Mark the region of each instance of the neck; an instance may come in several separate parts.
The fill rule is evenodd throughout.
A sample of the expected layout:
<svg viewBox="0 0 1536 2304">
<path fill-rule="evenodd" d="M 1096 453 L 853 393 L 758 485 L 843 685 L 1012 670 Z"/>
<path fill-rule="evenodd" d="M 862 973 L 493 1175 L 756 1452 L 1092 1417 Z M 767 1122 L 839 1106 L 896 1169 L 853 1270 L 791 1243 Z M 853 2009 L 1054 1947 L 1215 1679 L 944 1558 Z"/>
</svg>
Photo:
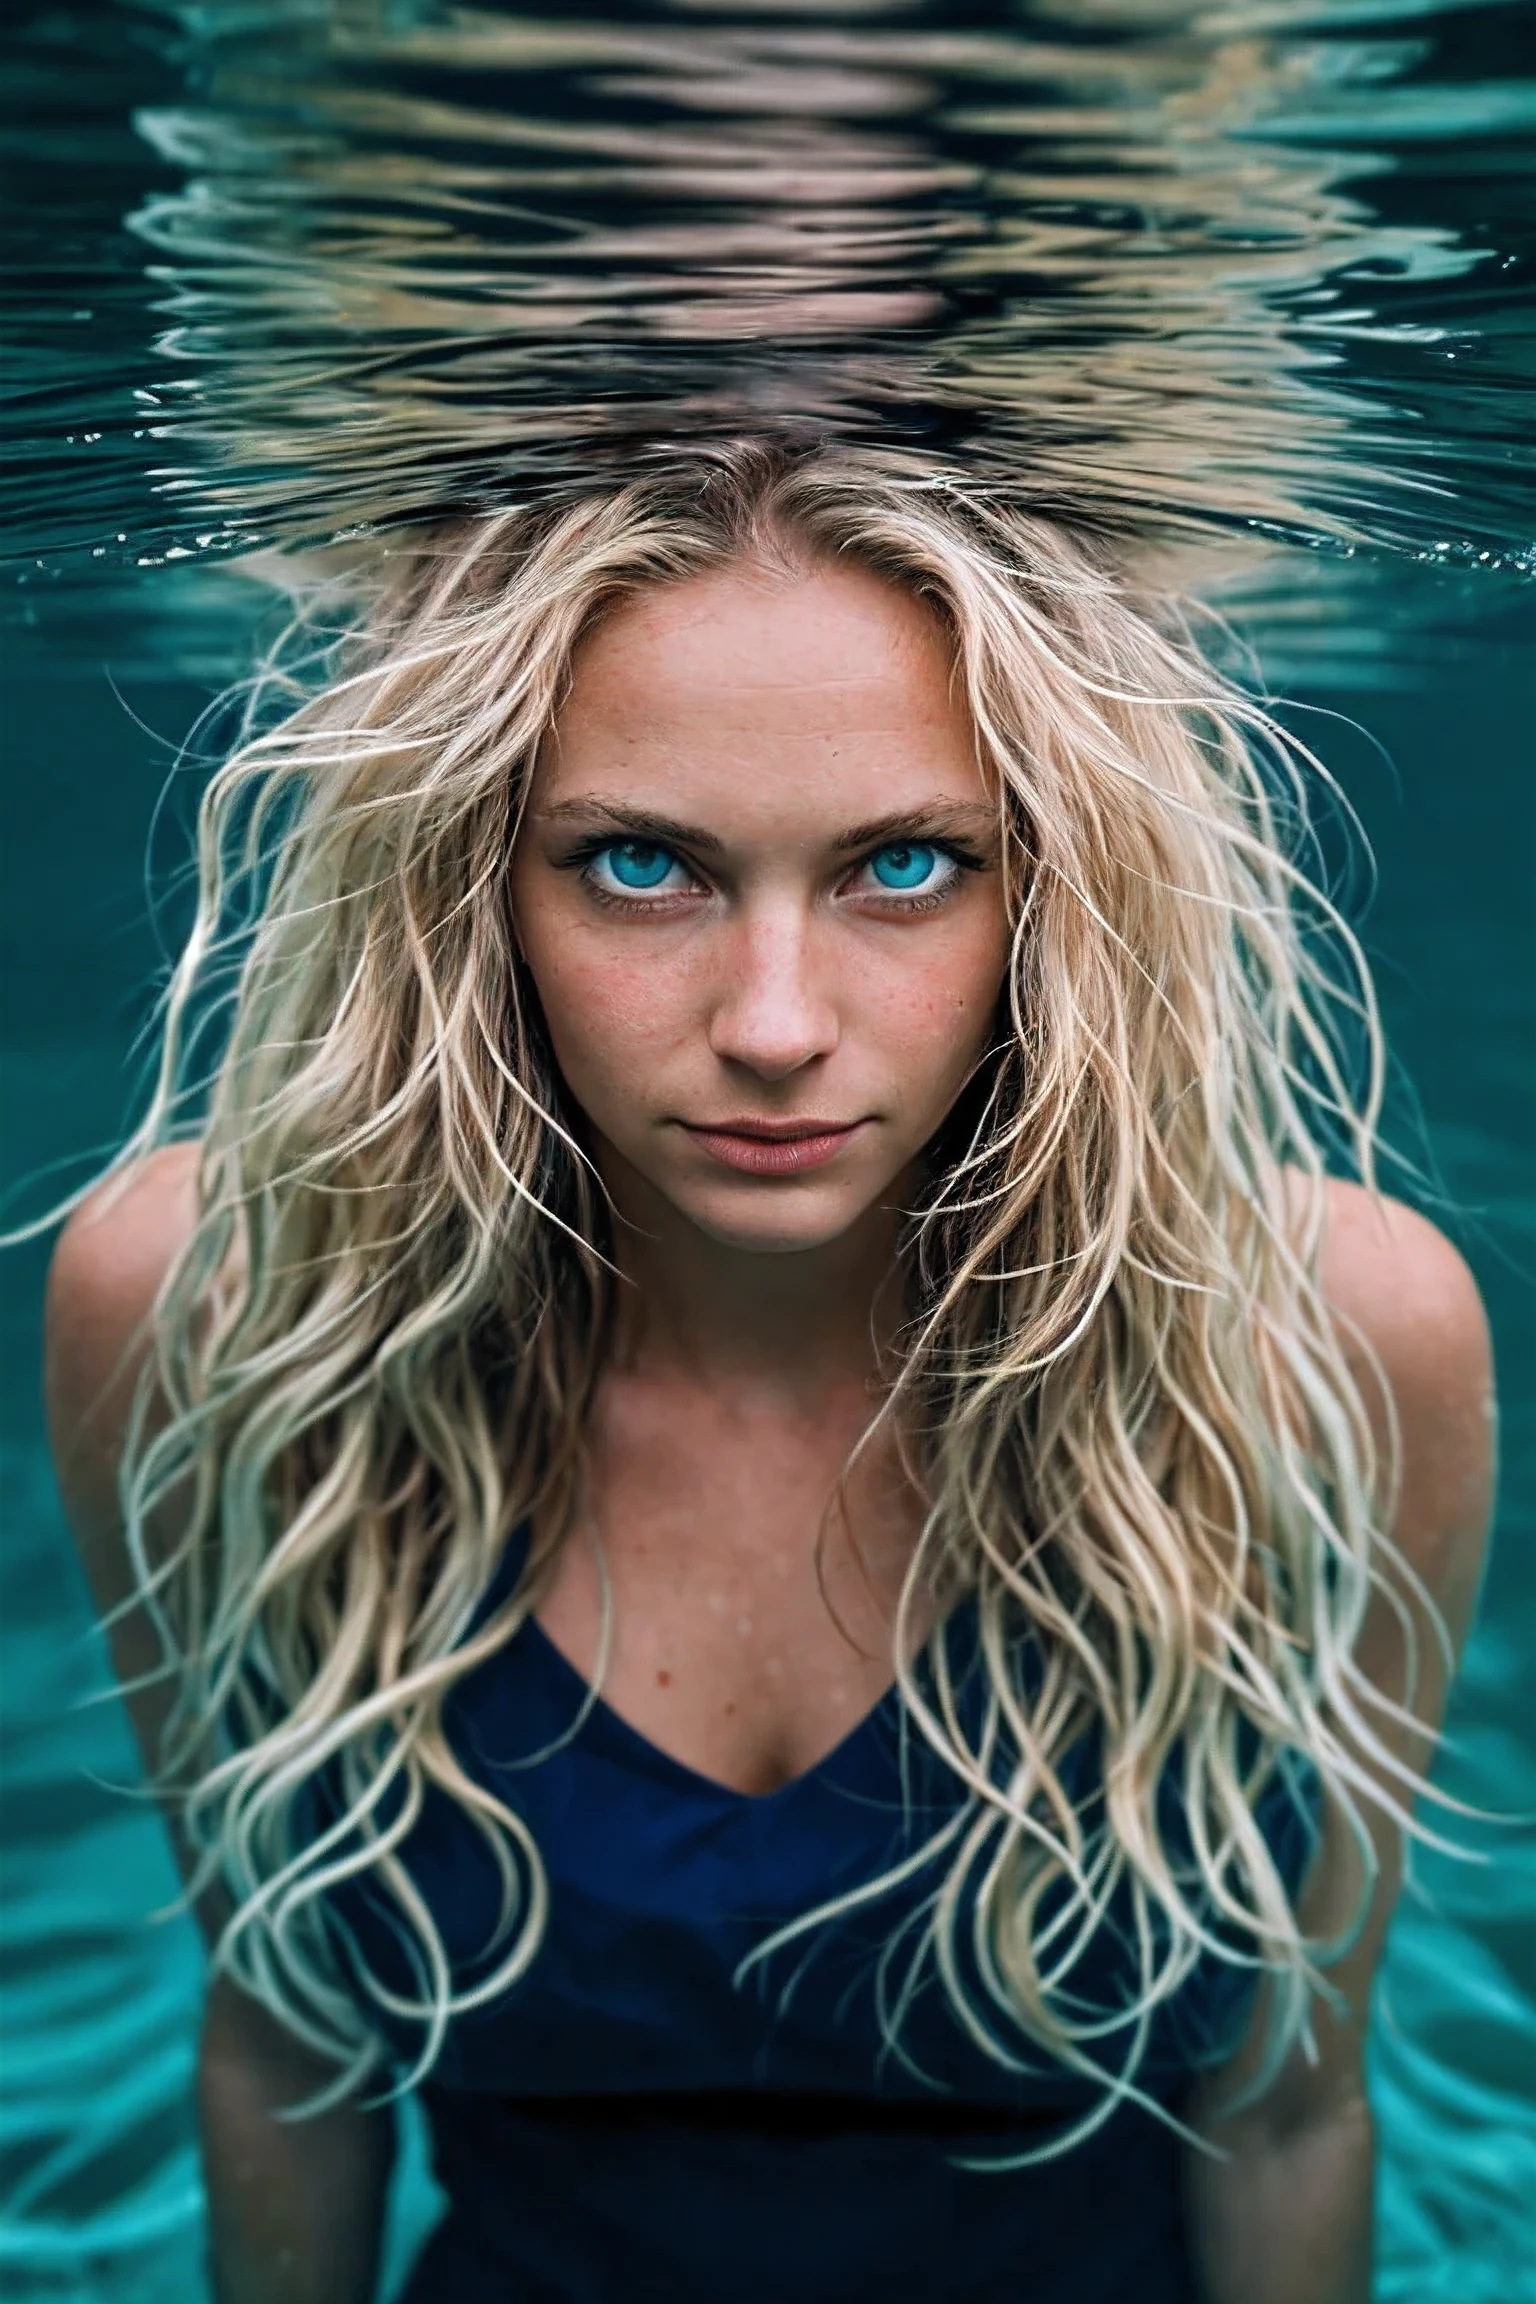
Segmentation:
<svg viewBox="0 0 1536 2304">
<path fill-rule="evenodd" d="M 702 1232 L 627 1163 L 611 1157 L 601 1165 L 617 1213 L 614 1259 L 623 1275 L 614 1363 L 625 1372 L 682 1379 L 708 1392 L 746 1390 L 781 1400 L 785 1407 L 820 1404 L 855 1387 L 867 1392 L 878 1384 L 904 1312 L 897 1248 L 906 1178 L 895 1180 L 888 1204 L 872 1208 L 847 1233 L 813 1248 L 779 1253 L 730 1246 Z"/>
</svg>

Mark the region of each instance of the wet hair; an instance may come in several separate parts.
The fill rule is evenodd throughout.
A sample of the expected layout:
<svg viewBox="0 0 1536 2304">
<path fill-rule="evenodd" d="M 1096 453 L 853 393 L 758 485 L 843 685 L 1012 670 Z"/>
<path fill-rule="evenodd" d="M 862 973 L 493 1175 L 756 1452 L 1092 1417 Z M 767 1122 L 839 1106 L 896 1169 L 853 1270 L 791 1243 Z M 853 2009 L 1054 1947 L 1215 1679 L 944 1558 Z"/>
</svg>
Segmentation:
<svg viewBox="0 0 1536 2304">
<path fill-rule="evenodd" d="M 160 1079 L 128 1164 L 179 1131 L 200 986 L 224 953 L 239 959 L 226 1043 L 199 1117 L 199 1218 L 165 1282 L 121 1481 L 129 1544 L 178 1689 L 162 1762 L 207 1880 L 220 1875 L 236 1899 L 216 1959 L 300 2037 L 339 2061 L 329 2103 L 386 2066 L 385 2015 L 421 2025 L 408 2084 L 431 2069 L 451 2020 L 527 1971 L 547 1923 L 541 1853 L 519 1814 L 464 1772 L 443 1727 L 444 1700 L 535 1608 L 579 1509 L 584 1421 L 613 1331 L 609 1213 L 518 951 L 507 870 L 535 759 L 594 617 L 633 594 L 740 561 L 854 563 L 921 597 L 943 623 L 1001 825 L 1010 949 L 990 1046 L 932 1147 L 928 1180 L 905 1222 L 906 1321 L 863 1447 L 894 1433 L 927 1506 L 894 1629 L 894 1666 L 913 1726 L 967 1794 L 930 1848 L 940 1883 L 879 1978 L 892 2043 L 921 1974 L 936 1972 L 970 2035 L 1005 2066 L 1044 2056 L 1100 2091 L 1059 2151 L 1130 2095 L 1153 2017 L 1202 1959 L 1268 1975 L 1267 2087 L 1362 1919 L 1375 1869 L 1358 1794 L 1418 1831 L 1407 1804 L 1422 1781 L 1384 1745 L 1369 1714 L 1396 1711 L 1351 1660 L 1366 1605 L 1391 1564 L 1435 1608 L 1385 1534 L 1395 1480 L 1318 1287 L 1327 1150 L 1371 1178 L 1383 1052 L 1365 959 L 1301 863 L 1313 762 L 1138 589 L 1115 548 L 914 456 L 740 442 L 658 453 L 623 483 L 419 531 L 348 578 L 356 619 L 275 725 L 253 716 L 203 801 L 198 919 L 169 991 Z M 505 1893 L 494 1959 L 472 1986 L 458 1977 L 400 1852 L 430 1785 L 460 1804 L 494 1851 Z M 1353 1925 L 1331 1946 L 1306 1939 L 1254 1807 L 1266 1784 L 1313 1770 L 1350 1826 L 1366 1889 Z M 1110 2070 L 1072 1974 L 1114 1896 L 1130 1914 L 1132 2054 Z M 415 1957 L 419 1992 L 403 1997 L 340 1944 L 329 1892 L 359 1874 L 390 1900 Z M 909 1635 L 924 1590 L 973 1596 L 986 1681 L 979 1725 L 963 1714 L 937 1637 L 925 1686 Z M 528 1518 L 540 1533 L 508 1599 L 473 1626 L 511 1528 Z M 1092 1731 L 1103 1789 L 1091 1819 L 1067 1795 L 1063 1757 Z M 1177 1862 L 1160 1825 L 1159 1789 L 1178 1751 L 1190 1856 Z M 324 1770 L 338 1787 L 335 1822 L 306 1833 L 303 1795 Z M 790 1936 L 886 1892 L 888 1877 L 797 1920 Z"/>
</svg>

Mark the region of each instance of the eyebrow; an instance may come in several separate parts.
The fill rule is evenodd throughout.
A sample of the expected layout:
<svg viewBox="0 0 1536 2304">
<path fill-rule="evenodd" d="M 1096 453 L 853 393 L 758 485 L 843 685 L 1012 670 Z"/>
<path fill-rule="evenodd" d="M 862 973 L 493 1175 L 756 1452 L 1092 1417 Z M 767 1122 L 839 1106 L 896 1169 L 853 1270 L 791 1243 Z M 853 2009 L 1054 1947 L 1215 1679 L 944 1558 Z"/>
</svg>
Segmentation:
<svg viewBox="0 0 1536 2304">
<path fill-rule="evenodd" d="M 845 828 L 830 843 L 831 852 L 840 855 L 904 840 L 983 839 L 997 831 L 996 808 L 984 803 L 936 802 L 895 812 Z M 539 813 L 550 823 L 577 823 L 615 827 L 656 843 L 687 848 L 702 857 L 722 858 L 727 844 L 708 830 L 600 793 L 552 803 Z"/>
</svg>

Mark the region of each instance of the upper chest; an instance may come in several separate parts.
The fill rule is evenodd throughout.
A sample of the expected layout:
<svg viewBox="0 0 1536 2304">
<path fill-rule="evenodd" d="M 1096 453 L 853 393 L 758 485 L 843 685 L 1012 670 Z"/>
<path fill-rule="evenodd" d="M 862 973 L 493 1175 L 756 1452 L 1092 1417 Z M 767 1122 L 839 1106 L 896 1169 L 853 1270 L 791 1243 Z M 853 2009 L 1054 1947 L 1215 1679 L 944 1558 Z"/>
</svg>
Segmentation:
<svg viewBox="0 0 1536 2304">
<path fill-rule="evenodd" d="M 589 1518 L 566 1542 L 537 1613 L 540 1628 L 585 1679 L 600 1674 L 603 1701 L 656 1747 L 701 1774 L 745 1793 L 769 1792 L 813 1766 L 877 1705 L 893 1681 L 896 1601 L 921 1524 L 922 1508 L 887 1452 L 855 1467 L 840 1504 L 833 1499 L 840 1471 L 869 1410 L 856 1401 L 829 1403 L 821 1416 L 799 1416 L 741 1397 L 683 1410 L 653 1389 L 610 1390 L 591 1421 Z"/>
</svg>

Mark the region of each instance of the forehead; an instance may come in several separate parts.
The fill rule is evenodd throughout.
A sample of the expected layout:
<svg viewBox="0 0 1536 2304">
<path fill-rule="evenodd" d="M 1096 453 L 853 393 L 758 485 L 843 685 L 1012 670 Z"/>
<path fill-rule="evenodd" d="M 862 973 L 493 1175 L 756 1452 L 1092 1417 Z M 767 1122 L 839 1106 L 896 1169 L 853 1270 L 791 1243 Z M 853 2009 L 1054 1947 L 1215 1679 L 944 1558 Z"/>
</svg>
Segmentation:
<svg viewBox="0 0 1536 2304">
<path fill-rule="evenodd" d="M 938 613 L 908 590 L 853 564 L 821 562 L 799 571 L 738 564 L 654 588 L 616 605 L 578 647 L 548 762 L 553 782 L 567 788 L 590 767 L 682 770 L 690 762 L 719 770 L 734 761 L 758 767 L 842 763 L 845 772 L 865 771 L 879 758 L 893 776 L 921 770 L 944 786 L 976 780 L 975 747 L 967 711 L 952 676 L 952 648 Z"/>
</svg>

